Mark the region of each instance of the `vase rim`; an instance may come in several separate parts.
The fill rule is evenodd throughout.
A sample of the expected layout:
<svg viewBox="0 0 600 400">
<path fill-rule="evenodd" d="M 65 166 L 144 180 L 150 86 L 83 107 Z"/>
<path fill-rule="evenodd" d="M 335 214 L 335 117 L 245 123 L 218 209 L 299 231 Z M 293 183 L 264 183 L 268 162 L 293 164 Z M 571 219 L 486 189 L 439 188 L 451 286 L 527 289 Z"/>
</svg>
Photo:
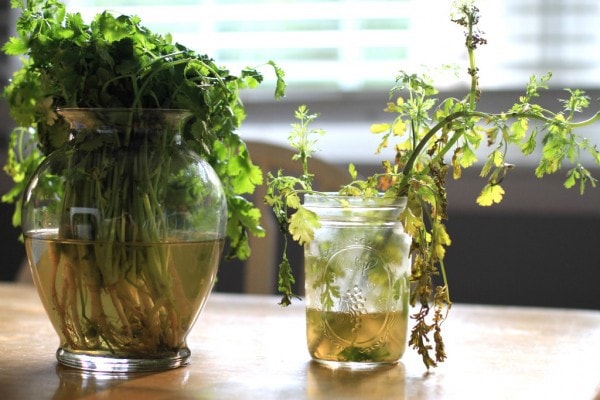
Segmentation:
<svg viewBox="0 0 600 400">
<path fill-rule="evenodd" d="M 191 116 L 191 112 L 189 109 L 169 108 L 147 108 L 143 107 L 139 108 L 131 107 L 57 107 L 56 112 L 60 114 L 67 112 L 155 112 L 178 113 L 183 113 L 181 114 L 189 113 Z"/>
<path fill-rule="evenodd" d="M 185 109 L 157 108 L 146 108 L 108 107 L 104 108 L 98 107 L 92 107 L 88 108 L 82 107 L 70 107 L 68 108 L 57 108 L 56 112 L 70 124 L 74 128 L 88 127 L 89 128 L 104 124 L 123 126 L 129 126 L 132 122 L 136 123 L 143 120 L 155 120 L 159 118 L 172 124 L 179 124 L 183 121 L 193 116 L 192 111 Z"/>
</svg>

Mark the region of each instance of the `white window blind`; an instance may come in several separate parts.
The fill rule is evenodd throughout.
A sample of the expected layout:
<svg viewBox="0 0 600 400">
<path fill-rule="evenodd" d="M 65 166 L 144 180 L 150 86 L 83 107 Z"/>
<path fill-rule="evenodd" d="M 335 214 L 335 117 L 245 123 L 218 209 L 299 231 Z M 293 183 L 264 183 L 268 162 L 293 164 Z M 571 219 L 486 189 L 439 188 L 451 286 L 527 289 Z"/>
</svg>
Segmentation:
<svg viewBox="0 0 600 400">
<path fill-rule="evenodd" d="M 488 33 L 489 43 L 484 51 L 480 65 L 482 71 L 487 71 L 487 79 L 492 81 L 490 86 L 503 87 L 521 87 L 531 74 L 542 75 L 550 71 L 553 73 L 552 86 L 556 88 L 571 87 L 600 88 L 600 2 L 595 0 L 511 0 L 503 2 L 496 10 L 496 14 L 486 14 L 484 18 L 493 20 Z"/>
<path fill-rule="evenodd" d="M 73 9 L 79 9 L 88 17 L 103 9 L 113 9 L 121 13 L 139 15 L 145 25 L 159 32 L 171 32 L 176 40 L 212 57 L 233 70 L 274 60 L 285 70 L 289 84 L 312 88 L 323 88 L 335 90 L 350 90 L 380 84 L 383 76 L 388 83 L 398 69 L 398 64 L 407 62 L 411 52 L 411 41 L 412 0 L 371 0 L 367 1 L 349 0 L 315 0 L 293 1 L 271 0 L 254 1 L 230 0 L 210 0 L 155 2 L 115 1 L 79 1 L 71 1 Z"/>
<path fill-rule="evenodd" d="M 450 0 L 254 0 L 69 0 L 69 9 L 82 12 L 88 21 L 96 12 L 108 9 L 121 13 L 140 15 L 144 24 L 158 32 L 171 32 L 177 41 L 211 56 L 234 71 L 270 60 L 276 61 L 285 71 L 289 85 L 312 90 L 352 91 L 389 86 L 399 69 L 415 71 L 425 65 L 435 68 L 443 64 L 457 64 L 462 67 L 466 64 L 461 28 L 449 22 Z M 477 2 L 482 12 L 481 27 L 490 44 L 482 47 L 478 55 L 482 86 L 489 88 L 521 88 L 532 73 L 539 75 L 554 71 L 553 85 L 579 87 L 600 87 L 600 3 L 596 0 L 481 0 Z"/>
</svg>

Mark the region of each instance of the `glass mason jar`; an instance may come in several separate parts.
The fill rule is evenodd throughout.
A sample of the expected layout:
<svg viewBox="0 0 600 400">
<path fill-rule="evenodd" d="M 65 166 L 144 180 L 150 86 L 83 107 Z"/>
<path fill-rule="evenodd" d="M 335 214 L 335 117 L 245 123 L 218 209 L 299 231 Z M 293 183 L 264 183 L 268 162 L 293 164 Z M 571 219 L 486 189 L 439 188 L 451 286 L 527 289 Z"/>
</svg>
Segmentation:
<svg viewBox="0 0 600 400">
<path fill-rule="evenodd" d="M 226 199 L 218 176 L 207 162 L 187 148 L 180 135 L 180 128 L 190 113 L 181 110 L 83 109 L 64 109 L 59 112 L 70 124 L 70 140 L 46 158 L 27 184 L 22 207 L 22 225 L 27 254 L 35 285 L 47 313 L 60 339 L 57 357 L 61 364 L 85 370 L 119 372 L 162 370 L 187 364 L 191 355 L 185 340 L 213 286 L 223 246 L 227 216 Z"/>
<path fill-rule="evenodd" d="M 304 206 L 318 215 L 321 226 L 315 230 L 315 237 L 305 248 L 305 282 L 307 341 L 309 353 L 314 360 L 336 368 L 362 368 L 366 369 L 397 362 L 402 356 L 406 348 L 407 338 L 411 238 L 405 232 L 398 218 L 406 205 L 406 198 L 375 198 L 347 197 L 328 193 L 305 195 Z"/>
</svg>

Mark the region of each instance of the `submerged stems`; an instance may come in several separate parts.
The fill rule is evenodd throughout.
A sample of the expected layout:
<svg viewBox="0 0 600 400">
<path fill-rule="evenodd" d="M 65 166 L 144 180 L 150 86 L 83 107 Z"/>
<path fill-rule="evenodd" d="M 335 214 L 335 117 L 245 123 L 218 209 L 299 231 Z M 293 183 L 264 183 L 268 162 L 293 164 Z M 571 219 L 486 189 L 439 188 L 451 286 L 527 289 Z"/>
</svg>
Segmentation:
<svg viewBox="0 0 600 400">
<path fill-rule="evenodd" d="M 97 132 L 93 129 L 78 131 L 76 137 L 78 151 L 70 154 L 62 172 L 66 174 L 59 240 L 66 242 L 49 248 L 52 281 L 52 307 L 56 309 L 63 336 L 72 349 L 101 349 L 119 352 L 124 344 L 150 354 L 179 346 L 183 340 L 182 322 L 174 295 L 184 296 L 184 291 L 173 287 L 169 262 L 172 258 L 168 246 L 157 248 L 158 243 L 167 243 L 167 223 L 161 198 L 167 186 L 171 167 L 173 133 L 168 129 L 164 132 L 142 129 L 138 131 L 128 124 L 124 132 Z M 117 135 L 128 136 L 126 141 L 115 140 Z M 151 135 L 160 135 L 166 137 L 158 141 Z M 96 147 L 96 140 L 103 144 Z M 137 178 L 130 180 L 131 173 Z M 131 341 L 140 341 L 135 346 Z"/>
</svg>

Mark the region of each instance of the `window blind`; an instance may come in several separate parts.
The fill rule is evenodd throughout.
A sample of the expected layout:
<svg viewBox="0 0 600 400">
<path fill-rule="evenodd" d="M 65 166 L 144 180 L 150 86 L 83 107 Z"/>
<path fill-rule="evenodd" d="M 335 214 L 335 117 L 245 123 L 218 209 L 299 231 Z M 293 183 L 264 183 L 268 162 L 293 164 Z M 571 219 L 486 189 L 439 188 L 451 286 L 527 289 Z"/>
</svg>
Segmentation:
<svg viewBox="0 0 600 400">
<path fill-rule="evenodd" d="M 288 83 L 310 89 L 355 90 L 382 85 L 389 86 L 401 65 L 407 66 L 420 57 L 415 57 L 416 45 L 414 30 L 415 0 L 308 0 L 298 1 L 270 0 L 247 1 L 239 0 L 173 0 L 168 3 L 159 1 L 141 3 L 134 1 L 71 0 L 72 9 L 81 11 L 87 19 L 107 8 L 121 13 L 139 15 L 145 25 L 158 32 L 170 32 L 177 41 L 209 55 L 233 70 L 249 66 L 254 67 L 272 59 L 285 70 Z"/>
<path fill-rule="evenodd" d="M 482 69 L 495 79 L 494 87 L 521 87 L 531 74 L 542 75 L 552 70 L 552 85 L 558 88 L 567 87 L 600 87 L 600 3 L 596 0 L 513 0 L 504 2 L 495 10 L 495 14 L 485 16 L 494 20 L 489 33 L 490 42 L 485 50 L 485 60 L 482 60 Z"/>
<path fill-rule="evenodd" d="M 170 32 L 176 40 L 212 57 L 234 70 L 274 60 L 285 70 L 289 85 L 312 90 L 353 91 L 371 88 L 389 87 L 398 70 L 417 71 L 424 65 L 434 68 L 446 63 L 461 67 L 466 64 L 461 29 L 448 21 L 451 1 L 443 0 L 254 0 L 169 0 L 70 0 L 70 9 L 82 12 L 87 19 L 106 8 L 120 13 L 140 15 L 144 24 L 158 32 Z M 600 6 L 597 0 L 480 0 L 476 3 L 482 11 L 481 27 L 489 43 L 481 48 L 478 55 L 482 86 L 489 88 L 521 88 L 532 74 L 541 75 L 553 70 L 553 85 L 580 87 L 598 87 L 600 80 Z"/>
</svg>

